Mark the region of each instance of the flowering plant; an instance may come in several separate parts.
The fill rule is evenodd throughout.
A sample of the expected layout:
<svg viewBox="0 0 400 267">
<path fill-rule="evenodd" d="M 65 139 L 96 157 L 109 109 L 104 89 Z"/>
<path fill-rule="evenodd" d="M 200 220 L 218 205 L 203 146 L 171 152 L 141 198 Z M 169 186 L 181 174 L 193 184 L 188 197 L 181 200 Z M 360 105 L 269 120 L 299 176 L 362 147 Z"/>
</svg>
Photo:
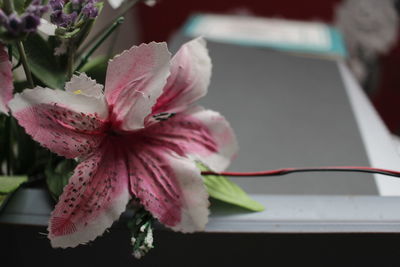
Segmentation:
<svg viewBox="0 0 400 267">
<path fill-rule="evenodd" d="M 223 172 L 237 152 L 237 142 L 229 123 L 218 113 L 194 104 L 206 94 L 211 75 L 211 62 L 204 39 L 198 38 L 184 44 L 173 57 L 169 52 L 166 43 L 153 42 L 133 47 L 114 57 L 92 57 L 93 53 L 123 21 L 123 15 L 139 1 L 152 6 L 156 1 L 142 0 L 108 0 L 115 9 L 123 4 L 116 18 L 90 40 L 86 40 L 102 10 L 103 2 L 95 0 L 1 0 L 0 5 L 0 204 L 5 203 L 6 195 L 14 190 L 29 177 L 29 181 L 46 181 L 47 188 L 57 203 L 51 215 L 48 228 L 48 236 L 53 247 L 74 247 L 91 241 L 105 232 L 127 207 L 134 210 L 133 216 L 127 219 L 127 225 L 130 229 L 133 255 L 139 259 L 153 247 L 153 228 L 155 220 L 175 231 L 187 233 L 205 229 L 209 213 L 209 196 L 214 198 L 255 211 L 263 211 L 263 206 L 253 200 L 235 184 L 221 175 L 238 176 L 273 176 L 301 172 L 336 171 L 377 173 L 400 178 L 400 172 L 368 167 L 338 167 L 288 168 L 269 171 L 241 173 Z M 45 14 L 49 20 L 42 19 Z"/>
<path fill-rule="evenodd" d="M 151 43 L 134 46 L 109 60 L 105 57 L 93 58 L 92 54 L 122 21 L 121 16 L 138 1 L 130 1 L 115 20 L 105 30 L 83 45 L 102 9 L 102 2 L 94 0 L 31 0 L 2 0 L 0 7 L 0 134 L 0 174 L 11 176 L 25 174 L 34 180 L 46 179 L 47 184 L 57 203 L 49 221 L 48 236 L 54 247 L 73 247 L 93 240 L 111 226 L 128 205 L 137 211 L 127 224 L 132 233 L 133 254 L 140 259 L 153 245 L 152 227 L 155 220 L 176 231 L 189 232 L 204 230 L 208 218 L 209 196 L 254 210 L 263 210 L 262 206 L 248 197 L 241 189 L 227 179 L 200 175 L 204 170 L 223 171 L 237 152 L 237 144 L 234 134 L 227 121 L 219 113 L 196 106 L 195 102 L 206 94 L 211 75 L 211 63 L 204 39 L 198 38 L 184 44 L 172 58 L 165 43 Z M 50 21 L 41 18 L 46 12 Z M 121 1 L 110 1 L 117 7 Z M 155 2 L 143 1 L 150 5 Z"/>
</svg>

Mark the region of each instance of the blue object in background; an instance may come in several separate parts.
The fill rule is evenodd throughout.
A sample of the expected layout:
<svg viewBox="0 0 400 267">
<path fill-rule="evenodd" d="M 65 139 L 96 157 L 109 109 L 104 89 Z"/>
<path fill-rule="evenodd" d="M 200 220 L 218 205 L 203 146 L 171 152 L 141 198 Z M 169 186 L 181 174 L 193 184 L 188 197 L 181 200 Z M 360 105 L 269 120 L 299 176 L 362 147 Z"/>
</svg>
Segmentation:
<svg viewBox="0 0 400 267">
<path fill-rule="evenodd" d="M 266 47 L 281 50 L 339 58 L 346 58 L 346 50 L 341 33 L 335 28 L 326 24 L 318 22 L 307 22 L 245 16 L 228 15 L 198 14 L 192 16 L 183 28 L 184 34 L 191 37 L 202 36 L 207 39 L 215 41 L 247 46 Z"/>
</svg>

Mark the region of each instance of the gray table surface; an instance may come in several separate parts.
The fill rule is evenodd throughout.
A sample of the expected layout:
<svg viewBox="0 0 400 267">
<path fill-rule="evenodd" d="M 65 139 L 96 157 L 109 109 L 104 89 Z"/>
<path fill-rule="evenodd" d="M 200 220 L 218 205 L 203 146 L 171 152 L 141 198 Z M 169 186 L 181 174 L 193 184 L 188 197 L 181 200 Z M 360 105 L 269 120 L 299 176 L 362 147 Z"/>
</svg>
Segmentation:
<svg viewBox="0 0 400 267">
<path fill-rule="evenodd" d="M 251 196 L 267 208 L 262 212 L 250 212 L 241 208 L 217 201 L 213 201 L 211 208 L 211 216 L 205 231 L 209 233 L 372 233 L 387 233 L 400 232 L 400 213 L 395 212 L 399 207 L 399 197 L 357 196 L 339 196 L 271 195 L 253 195 Z M 53 204 L 47 192 L 42 189 L 22 189 L 11 200 L 7 208 L 0 217 L 0 223 L 33 226 L 46 226 L 52 209 Z M 127 216 L 122 215 L 122 220 Z"/>
<path fill-rule="evenodd" d="M 213 42 L 207 42 L 213 64 L 213 74 L 208 94 L 200 103 L 206 107 L 221 112 L 230 122 L 237 135 L 240 148 L 238 157 L 232 164 L 230 169 L 236 171 L 250 171 L 291 167 L 333 166 L 337 165 L 366 166 L 370 165 L 362 140 L 338 66 L 336 61 L 314 58 L 309 58 L 263 48 L 245 47 Z M 377 195 L 377 188 L 372 175 L 348 173 L 308 173 L 281 177 L 252 179 L 250 183 L 247 179 L 234 179 L 248 192 L 256 194 L 353 195 Z M 177 36 L 172 46 L 176 49 L 187 37 Z"/>
</svg>

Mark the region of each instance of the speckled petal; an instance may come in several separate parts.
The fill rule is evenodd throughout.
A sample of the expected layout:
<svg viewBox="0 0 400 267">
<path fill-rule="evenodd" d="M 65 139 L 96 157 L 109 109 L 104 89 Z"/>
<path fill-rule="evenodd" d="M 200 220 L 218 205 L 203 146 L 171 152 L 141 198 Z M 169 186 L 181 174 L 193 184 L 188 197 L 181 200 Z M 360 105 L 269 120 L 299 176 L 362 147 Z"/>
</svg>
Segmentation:
<svg viewBox="0 0 400 267">
<path fill-rule="evenodd" d="M 59 200 L 51 216 L 50 222 L 48 227 L 50 240 L 53 247 L 73 247 L 93 240 L 111 226 L 114 221 L 118 219 L 121 214 L 125 209 L 130 198 L 128 186 L 128 176 L 125 162 L 122 155 L 115 146 L 109 145 L 105 145 L 76 167 L 74 173 Z"/>
<path fill-rule="evenodd" d="M 8 103 L 13 115 L 32 138 L 55 153 L 68 158 L 82 157 L 92 152 L 100 144 L 104 137 L 103 131 L 108 112 L 104 101 L 83 95 L 76 95 L 59 90 L 54 90 L 38 87 L 34 89 L 27 89 L 22 93 L 17 95 Z"/>
<path fill-rule="evenodd" d="M 6 51 L 4 46 L 0 44 L 0 112 L 5 113 L 7 114 L 9 110 L 7 106 L 8 102 L 11 100 L 13 91 L 13 85 L 12 66 L 10 61 L 9 60 L 9 56 L 7 52 Z"/>
<path fill-rule="evenodd" d="M 217 112 L 211 110 L 207 110 L 200 107 L 193 107 L 185 112 L 180 113 L 169 119 L 152 125 L 146 129 L 147 135 L 152 138 L 152 142 L 156 142 L 159 145 L 172 150 L 176 153 L 183 156 L 189 156 L 204 163 L 214 171 L 221 171 L 228 167 L 232 159 L 236 156 L 238 149 L 237 141 L 233 131 L 228 122 Z"/>
<path fill-rule="evenodd" d="M 148 211 L 162 223 L 176 231 L 189 232 L 199 231 L 203 230 L 208 220 L 208 208 L 209 204 L 208 199 L 208 195 L 203 184 L 201 175 L 195 164 L 190 160 L 179 156 L 171 151 L 167 150 L 161 146 L 153 145 L 139 145 L 130 153 L 129 160 L 129 172 L 131 193 L 136 196 Z"/>
</svg>

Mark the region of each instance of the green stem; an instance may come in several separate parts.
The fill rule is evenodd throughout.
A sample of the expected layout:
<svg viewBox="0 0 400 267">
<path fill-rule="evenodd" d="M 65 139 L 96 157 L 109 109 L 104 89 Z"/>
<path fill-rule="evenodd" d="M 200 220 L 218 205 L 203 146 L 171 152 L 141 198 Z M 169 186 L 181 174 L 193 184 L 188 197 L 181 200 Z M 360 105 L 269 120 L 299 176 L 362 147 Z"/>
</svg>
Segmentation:
<svg viewBox="0 0 400 267">
<path fill-rule="evenodd" d="M 4 0 L 3 3 L 3 8 L 4 12 L 8 15 L 12 13 L 14 10 L 14 5 L 12 0 Z"/>
<path fill-rule="evenodd" d="M 91 44 L 96 42 L 96 40 L 100 38 L 106 30 L 110 28 L 115 21 L 120 17 L 125 15 L 129 10 L 139 2 L 142 0 L 130 0 L 126 6 L 122 8 L 120 12 L 111 20 L 112 22 L 108 24 L 96 33 L 80 50 L 78 54 L 79 55 L 83 54 L 83 52 L 87 50 L 91 45 Z"/>
<path fill-rule="evenodd" d="M 114 48 L 119 36 L 121 28 L 117 28 L 119 29 L 116 29 L 111 39 L 111 41 L 107 51 L 107 58 L 111 58 L 112 57 Z"/>
<path fill-rule="evenodd" d="M 12 156 L 12 135 L 11 130 L 12 132 L 11 121 L 12 116 L 8 116 L 6 119 L 5 124 L 5 136 L 6 144 L 5 148 L 6 158 L 6 173 L 8 176 L 12 174 L 11 166 Z"/>
<path fill-rule="evenodd" d="M 13 55 L 12 46 L 13 45 L 8 45 L 8 49 L 9 61 L 12 62 Z"/>
<path fill-rule="evenodd" d="M 34 88 L 34 85 L 30 68 L 28 62 L 24 47 L 22 41 L 17 41 L 16 44 L 18 51 L 23 67 L 26 77 L 28 83 L 30 88 Z"/>
<path fill-rule="evenodd" d="M 67 80 L 68 82 L 71 78 L 74 72 L 75 56 L 76 50 L 74 42 L 70 43 L 68 51 L 68 55 L 67 72 Z"/>
<path fill-rule="evenodd" d="M 34 86 L 32 76 L 24 48 L 22 41 L 17 41 L 16 44 L 20 57 L 20 59 L 22 62 L 27 81 L 29 85 L 32 89 Z M 12 0 L 4 0 L 3 3 L 3 8 L 6 14 L 10 14 L 14 12 L 14 4 Z"/>
<path fill-rule="evenodd" d="M 124 19 L 124 17 L 119 17 L 104 33 L 100 38 L 84 56 L 83 56 L 79 65 L 76 69 L 78 71 L 85 65 L 90 57 L 98 48 L 114 31 L 117 27 L 123 23 Z"/>
</svg>

